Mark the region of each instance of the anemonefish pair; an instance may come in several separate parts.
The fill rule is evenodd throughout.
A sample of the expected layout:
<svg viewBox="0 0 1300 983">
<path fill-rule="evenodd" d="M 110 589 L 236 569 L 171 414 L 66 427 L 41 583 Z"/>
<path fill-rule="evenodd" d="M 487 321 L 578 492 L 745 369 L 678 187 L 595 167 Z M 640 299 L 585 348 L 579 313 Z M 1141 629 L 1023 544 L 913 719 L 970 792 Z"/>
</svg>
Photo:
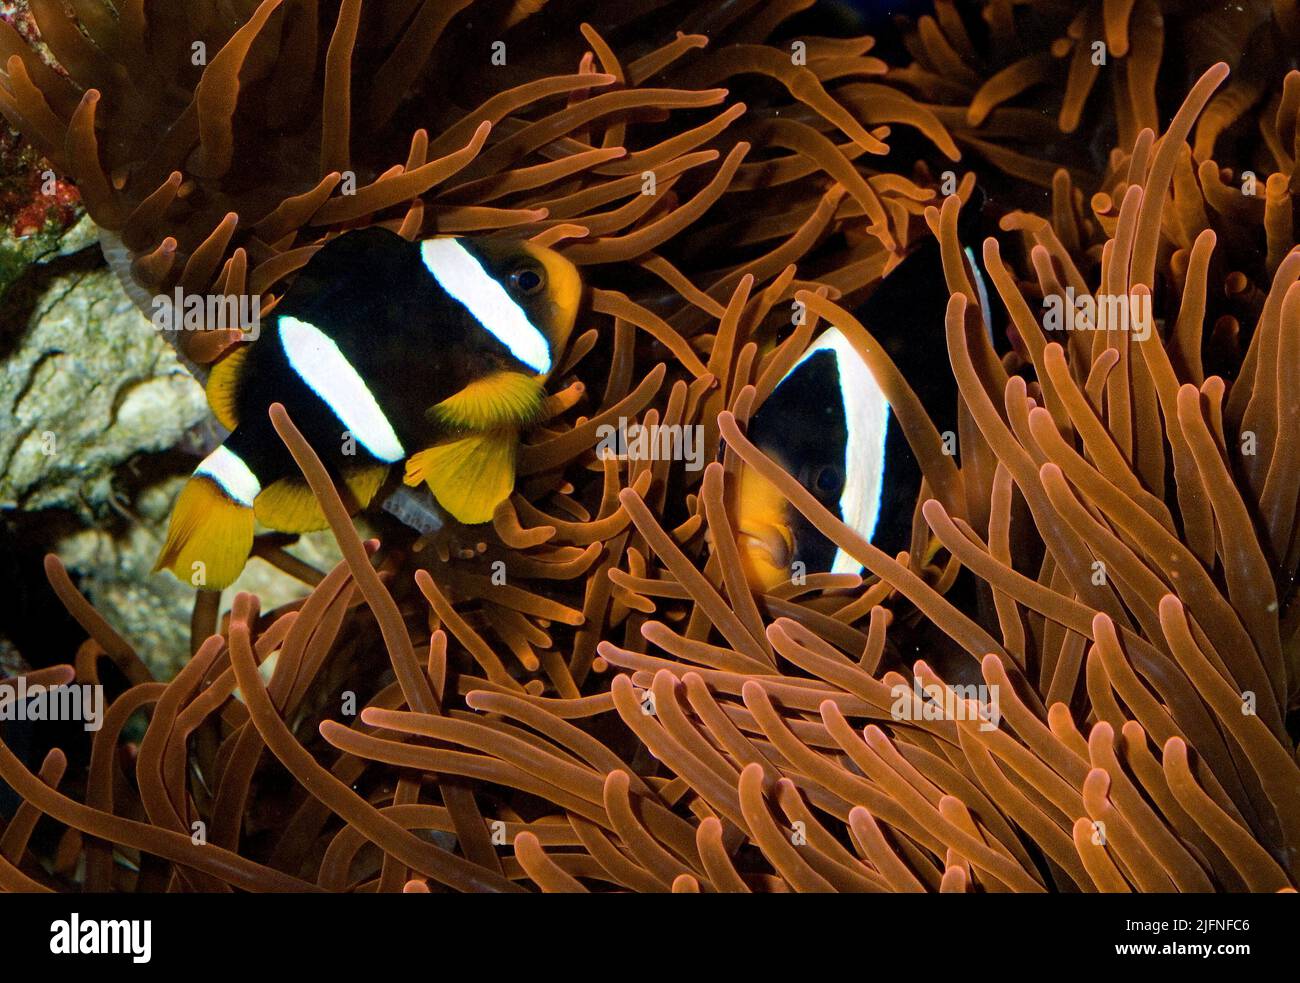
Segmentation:
<svg viewBox="0 0 1300 983">
<path fill-rule="evenodd" d="M 548 379 L 571 334 L 583 292 L 578 270 L 556 252 L 527 243 L 442 237 L 412 243 L 380 227 L 344 234 L 322 248 L 299 275 L 258 338 L 222 358 L 208 379 L 207 394 L 213 413 L 232 434 L 197 467 L 178 498 L 157 566 L 207 589 L 222 589 L 237 579 L 251 551 L 255 522 L 283 532 L 307 532 L 327 526 L 316 499 L 269 421 L 268 408 L 279 401 L 348 494 L 354 512 L 366 508 L 399 462 L 406 485 L 427 485 L 440 506 L 462 524 L 485 523 L 513 489 L 519 434 L 538 418 Z M 906 545 L 922 476 L 873 374 L 840 331 L 830 328 L 819 336 L 750 419 L 749 438 L 862 536 L 891 554 Z M 955 429 L 956 396 L 943 341 L 945 292 L 938 244 L 931 239 L 891 272 L 858 312 L 942 429 Z M 737 498 L 738 541 L 750 583 L 761 592 L 790 579 L 796 561 L 807 572 L 859 572 L 861 565 L 827 539 L 754 470 L 743 468 Z M 989 325 L 987 292 L 972 250 L 966 250 Z"/>
<path fill-rule="evenodd" d="M 572 331 L 583 288 L 576 268 L 556 252 L 527 243 L 440 237 L 413 243 L 380 227 L 347 233 L 326 244 L 303 269 L 255 341 L 240 346 L 215 365 L 206 389 L 214 416 L 232 432 L 197 468 L 179 496 L 157 565 L 196 585 L 220 590 L 238 578 L 252 549 L 255 521 L 280 532 L 305 532 L 326 527 L 326 520 L 290 454 L 272 428 L 267 409 L 279 401 L 347 493 L 354 512 L 366 508 L 397 464 L 407 485 L 426 484 L 443 509 L 461 523 L 485 523 L 513 489 L 518 436 L 540 415 L 547 380 Z"/>
<path fill-rule="evenodd" d="M 865 362 L 839 330 L 831 327 L 819 336 L 752 415 L 747 434 L 750 440 L 797 480 L 846 525 L 890 555 L 908 547 L 915 503 L 921 487 L 921 471 L 884 395 Z M 941 432 L 956 429 L 956 387 L 947 357 L 943 320 L 948 299 L 938 241 L 930 238 L 887 276 L 856 313 L 913 388 Z M 742 466 L 736 500 L 738 543 L 747 576 L 755 591 L 766 592 L 800 572 L 860 573 L 861 565 L 822 534 L 754 469 Z M 985 326 L 991 325 L 987 288 L 973 249 L 964 249 L 981 303 Z"/>
</svg>

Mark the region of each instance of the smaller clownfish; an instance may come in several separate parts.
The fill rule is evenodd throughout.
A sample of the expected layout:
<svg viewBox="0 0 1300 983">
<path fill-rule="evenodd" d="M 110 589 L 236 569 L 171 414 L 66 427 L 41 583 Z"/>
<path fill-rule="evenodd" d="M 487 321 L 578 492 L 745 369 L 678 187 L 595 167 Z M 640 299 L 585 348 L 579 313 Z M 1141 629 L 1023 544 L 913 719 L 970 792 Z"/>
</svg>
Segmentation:
<svg viewBox="0 0 1300 983">
<path fill-rule="evenodd" d="M 891 556 L 909 546 L 914 510 L 922 479 L 918 463 L 869 367 L 838 328 L 824 330 L 750 418 L 747 437 L 855 532 Z M 944 322 L 947 300 L 939 244 L 931 238 L 894 269 L 856 312 L 920 398 L 940 432 L 956 430 L 956 384 L 947 362 Z M 774 485 L 751 468 L 741 466 L 736 504 L 738 544 L 747 577 L 753 590 L 763 593 L 790 579 L 799 562 L 804 573 L 861 573 L 862 565 L 828 539 L 786 500 Z M 972 249 L 964 249 L 981 303 L 985 326 L 992 325 L 985 281 Z"/>
<path fill-rule="evenodd" d="M 200 463 L 178 497 L 156 567 L 212 590 L 229 586 L 241 572 L 251 551 L 256 521 L 276 531 L 299 533 L 327 527 L 322 511 L 268 417 L 269 406 L 279 401 L 336 479 L 355 514 L 369 505 L 398 463 L 406 485 L 426 484 L 441 507 L 461 524 L 486 523 L 514 488 L 516 453 L 521 432 L 539 418 L 548 379 L 571 334 L 583 292 L 577 268 L 553 250 L 528 243 L 441 237 L 413 243 L 381 227 L 349 232 L 327 243 L 304 267 L 255 341 L 238 347 L 216 363 L 207 383 L 208 404 L 231 435 Z"/>
</svg>

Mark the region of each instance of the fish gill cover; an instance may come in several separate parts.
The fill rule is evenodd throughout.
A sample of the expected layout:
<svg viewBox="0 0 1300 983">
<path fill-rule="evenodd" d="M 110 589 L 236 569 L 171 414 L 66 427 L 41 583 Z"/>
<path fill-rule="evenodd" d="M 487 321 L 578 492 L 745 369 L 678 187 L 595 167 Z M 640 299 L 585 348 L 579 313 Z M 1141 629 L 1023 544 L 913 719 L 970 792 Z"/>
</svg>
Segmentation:
<svg viewBox="0 0 1300 983">
<path fill-rule="evenodd" d="M 9 891 L 109 891 L 1281 891 L 1300 885 L 1300 770 L 1296 760 L 1300 553 L 1300 259 L 1293 228 L 1300 181 L 1300 13 L 1294 0 L 1223 5 L 1157 0 L 946 2 L 854 35 L 849 6 L 763 0 L 719 4 L 511 0 L 32 0 L 0 25 L 0 111 L 77 191 L 129 295 L 255 297 L 267 315 L 323 242 L 377 224 L 413 240 L 441 234 L 523 238 L 555 248 L 581 269 L 588 301 L 518 458 L 516 489 L 487 526 L 359 534 L 322 460 L 281 406 L 270 418 L 325 513 L 343 561 L 322 571 L 287 552 L 285 535 L 262 534 L 253 553 L 306 583 L 306 597 L 267 611 L 253 594 L 195 591 L 191 657 L 171 679 L 88 601 L 53 554 L 44 574 L 85 637 L 68 664 L 21 671 L 25 686 L 104 685 L 102 725 L 32 759 L 0 732 L 0 776 L 20 800 L 0 821 L 0 886 Z M 827 325 L 841 331 L 881 385 L 923 476 L 908 548 L 891 556 L 865 541 L 746 437 L 746 421 Z M 956 431 L 939 429 L 878 335 L 899 325 L 861 322 L 854 313 L 883 277 L 924 243 L 938 240 L 943 324 L 909 326 L 958 390 Z M 737 544 L 735 485 L 745 467 L 768 479 L 795 513 L 864 566 L 863 575 L 800 571 L 766 592 L 751 589 Z M 597 454 L 602 433 L 631 424 L 699 433 L 700 455 Z M 238 330 L 212 325 L 174 339 L 199 375 L 240 342 Z M 959 232 L 964 203 L 983 210 L 974 252 L 999 312 L 987 326 Z M 1151 316 L 1120 324 L 1116 297 Z"/>
</svg>

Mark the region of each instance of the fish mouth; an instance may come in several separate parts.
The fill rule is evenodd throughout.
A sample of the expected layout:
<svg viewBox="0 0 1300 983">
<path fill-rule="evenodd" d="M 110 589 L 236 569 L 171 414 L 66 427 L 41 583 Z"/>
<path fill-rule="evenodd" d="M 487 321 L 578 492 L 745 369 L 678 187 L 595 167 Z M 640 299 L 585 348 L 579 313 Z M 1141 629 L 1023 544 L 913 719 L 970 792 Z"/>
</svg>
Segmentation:
<svg viewBox="0 0 1300 983">
<path fill-rule="evenodd" d="M 794 545 L 792 532 L 787 526 L 764 522 L 743 522 L 738 531 L 738 544 L 743 551 L 781 571 L 789 571 L 794 555 Z"/>
</svg>

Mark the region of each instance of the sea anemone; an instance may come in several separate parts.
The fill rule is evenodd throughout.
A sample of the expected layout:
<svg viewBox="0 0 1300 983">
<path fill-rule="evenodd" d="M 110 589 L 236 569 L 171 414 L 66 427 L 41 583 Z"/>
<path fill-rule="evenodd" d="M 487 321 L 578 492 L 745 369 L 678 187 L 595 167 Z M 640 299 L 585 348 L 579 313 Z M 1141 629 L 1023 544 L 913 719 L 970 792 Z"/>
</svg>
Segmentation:
<svg viewBox="0 0 1300 983">
<path fill-rule="evenodd" d="M 359 224 L 386 223 L 412 238 L 438 232 L 506 232 L 556 244 L 584 268 L 593 298 L 541 425 L 520 454 L 520 486 L 485 533 L 362 540 L 320 461 L 280 406 L 271 417 L 326 513 L 345 561 L 327 574 L 305 569 L 268 536 L 258 552 L 312 585 L 306 599 L 271 613 L 241 593 L 223 624 L 210 593 L 196 601 L 193 659 L 162 683 L 50 557 L 45 572 L 88 638 L 71 666 L 39 670 L 40 682 L 109 682 L 114 696 L 84 764 L 55 748 L 35 772 L 0 741 L 0 776 L 23 800 L 0 836 L 0 887 L 17 890 L 1279 891 L 1300 885 L 1300 775 L 1291 713 L 1300 698 L 1294 577 L 1300 560 L 1300 467 L 1288 436 L 1300 412 L 1300 258 L 1293 235 L 1299 72 L 1270 78 L 1244 106 L 1218 53 L 1185 86 L 1149 47 L 1128 49 L 1133 24 L 1181 23 L 1181 5 L 1154 3 L 984 3 L 985 45 L 949 1 L 903 31 L 912 64 L 890 69 L 868 39 L 807 38 L 782 26 L 809 3 L 753 2 L 698 13 L 647 3 L 578 27 L 565 3 L 360 3 L 78 4 L 79 28 L 56 2 L 31 4 L 61 73 L 0 27 L 8 72 L 0 106 L 75 181 L 113 256 L 130 256 L 129 289 L 275 294 L 325 238 Z M 745 438 L 749 417 L 824 324 L 841 329 L 884 387 L 925 477 L 910 549 L 891 557 L 860 538 Z M 948 362 L 961 398 L 958 459 L 854 307 L 918 238 L 934 235 L 943 254 Z M 759 472 L 866 574 L 813 574 L 755 595 L 735 549 L 732 495 L 741 464 Z M 991 343 L 956 231 L 976 175 L 941 193 L 962 146 L 991 166 L 978 177 L 1009 203 L 982 259 L 1008 317 L 1005 346 Z M 703 427 L 706 466 L 596 456 L 598 428 L 622 420 Z M 1073 54 L 1097 38 L 1121 61 L 1107 154 L 1063 167 L 1098 75 Z M 1068 290 L 1095 312 L 1080 330 L 1054 337 L 1035 311 Z M 1275 3 L 1245 28 L 1224 23 L 1225 46 L 1267 24 L 1294 32 L 1294 5 Z M 1235 134 L 1226 166 L 1208 158 L 1255 103 L 1266 104 L 1254 140 Z M 1014 100 L 1056 99 L 1051 144 L 1029 153 L 1042 124 Z M 224 331 L 182 340 L 191 361 L 209 363 L 234 340 Z M 1113 320 L 1115 296 L 1155 311 L 1141 332 Z M 894 125 L 917 137 L 906 171 L 888 151 Z M 1050 188 L 1044 216 L 1006 174 Z M 979 580 L 980 604 L 951 589 L 963 569 Z M 996 720 L 974 694 L 974 682 L 999 695 Z M 1246 170 L 1266 176 L 1255 198 L 1238 182 Z M 196 37 L 213 57 L 191 66 Z M 32 837 L 43 816 L 60 835 Z"/>
<path fill-rule="evenodd" d="M 803 256 L 833 220 L 866 216 L 876 254 L 906 241 L 906 222 L 932 194 L 895 174 L 876 174 L 859 161 L 887 152 L 887 122 L 917 124 L 955 159 L 957 150 L 931 117 L 901 99 L 864 109 L 850 101 L 853 79 L 883 74 L 885 65 L 867 54 L 872 39 L 796 38 L 796 53 L 755 44 L 804 4 L 759 4 L 742 23 L 739 8 L 690 15 L 674 37 L 657 28 L 660 4 L 626 5 L 571 30 L 560 4 L 404 2 L 319 4 L 313 0 L 188 5 L 183 12 L 163 3 L 79 4 L 74 18 L 59 3 L 35 0 L 31 11 L 62 72 L 51 67 L 6 24 L 0 23 L 0 54 L 8 67 L 0 107 L 62 171 L 73 177 L 132 291 L 142 297 L 182 290 L 265 296 L 270 310 L 277 286 L 301 267 L 324 240 L 358 224 L 384 224 L 409 236 L 506 231 L 552 243 L 581 238 L 566 253 L 583 266 L 631 261 L 676 291 L 689 285 L 657 249 L 727 195 L 734 209 L 754 193 L 781 186 L 786 209 L 750 231 L 746 246 L 803 235 L 751 259 L 697 293 L 721 301 L 745 272 L 764 280 Z M 203 364 L 223 352 L 224 335 L 187 339 L 187 353 Z M 842 273 L 843 287 L 861 287 L 877 277 L 885 257 Z M 736 85 L 752 88 L 761 106 L 734 99 Z M 633 38 L 617 57 L 605 37 Z M 763 159 L 742 164 L 759 140 Z M 796 151 L 773 160 L 773 147 Z"/>
</svg>

